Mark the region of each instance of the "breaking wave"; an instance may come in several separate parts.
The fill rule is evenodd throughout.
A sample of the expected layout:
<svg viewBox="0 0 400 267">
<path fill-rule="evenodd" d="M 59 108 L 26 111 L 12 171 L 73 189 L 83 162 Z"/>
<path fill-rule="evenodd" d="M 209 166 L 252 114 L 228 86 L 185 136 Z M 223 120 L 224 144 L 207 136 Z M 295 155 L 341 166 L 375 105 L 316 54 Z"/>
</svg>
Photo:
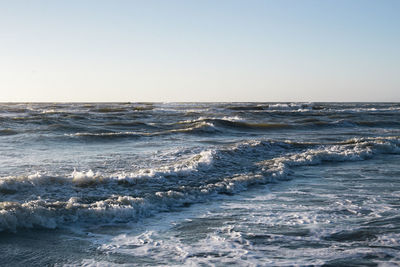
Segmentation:
<svg viewBox="0 0 400 267">
<path fill-rule="evenodd" d="M 67 175 L 54 175 L 37 173 L 32 175 L 15 177 L 11 176 L 0 178 L 0 193 L 4 196 L 0 206 L 0 231 L 15 231 L 19 228 L 30 228 L 35 227 L 54 228 L 77 223 L 107 223 L 135 221 L 143 217 L 206 200 L 216 194 L 234 194 L 256 184 L 265 184 L 282 180 L 290 179 L 297 166 L 309 166 L 322 164 L 326 162 L 340 162 L 366 160 L 380 154 L 400 153 L 400 136 L 387 137 L 355 138 L 340 142 L 335 142 L 322 144 L 285 141 L 248 141 L 205 150 L 201 150 L 183 158 L 178 158 L 176 162 L 151 168 L 145 168 L 130 172 L 122 172 L 106 175 L 99 172 L 75 170 Z"/>
</svg>

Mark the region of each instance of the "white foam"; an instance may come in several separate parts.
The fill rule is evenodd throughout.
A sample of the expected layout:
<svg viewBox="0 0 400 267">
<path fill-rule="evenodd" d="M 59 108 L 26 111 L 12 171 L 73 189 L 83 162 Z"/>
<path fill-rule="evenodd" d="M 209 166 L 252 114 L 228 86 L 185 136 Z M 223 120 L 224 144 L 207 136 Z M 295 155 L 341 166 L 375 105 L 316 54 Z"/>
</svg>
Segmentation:
<svg viewBox="0 0 400 267">
<path fill-rule="evenodd" d="M 215 117 L 206 117 L 202 116 L 200 117 L 196 120 L 191 121 L 191 122 L 207 120 L 224 120 L 234 122 L 239 121 L 243 121 L 243 118 L 240 117 L 236 115 L 237 116 L 231 116 Z"/>
<path fill-rule="evenodd" d="M 71 174 L 72 179 L 73 183 L 74 183 L 81 186 L 86 185 L 88 185 L 94 183 L 98 183 L 102 181 L 103 180 L 99 172 L 98 172 L 95 174 L 92 170 L 86 171 L 88 172 L 82 171 L 80 172 L 75 169 L 74 170 Z"/>
<path fill-rule="evenodd" d="M 165 135 L 173 133 L 184 133 L 196 131 L 216 132 L 217 130 L 213 123 L 205 121 L 184 121 L 180 123 L 193 123 L 195 124 L 191 127 L 175 129 L 160 131 L 147 132 L 141 131 L 132 131 L 110 132 L 93 133 L 87 132 L 81 132 L 70 134 L 64 134 L 65 136 L 74 137 L 111 137 L 109 138 L 116 137 L 121 137 L 130 136 L 134 137 L 149 136 L 154 136 Z"/>
<path fill-rule="evenodd" d="M 0 178 L 0 191 L 18 191 L 33 187 L 39 187 L 48 184 L 58 184 L 56 185 L 62 184 L 68 181 L 69 179 L 65 177 L 60 177 L 48 175 L 41 173 L 37 172 L 26 176 L 9 176 Z"/>
<path fill-rule="evenodd" d="M 123 179 L 132 180 L 148 178 L 163 178 L 166 176 L 184 176 L 189 173 L 196 172 L 200 170 L 206 170 L 210 168 L 213 162 L 213 156 L 215 152 L 212 150 L 204 150 L 199 153 L 194 155 L 190 158 L 182 161 L 175 164 L 149 169 L 140 169 L 139 171 L 123 176 L 119 175 L 118 179 Z"/>
<path fill-rule="evenodd" d="M 65 264 L 62 266 L 67 267 L 73 267 L 77 266 L 82 267 L 94 267 L 113 266 L 118 266 L 122 267 L 129 266 L 133 266 L 130 264 L 123 264 L 112 262 L 111 262 L 104 260 L 89 259 L 85 259 L 80 262 L 73 264 Z"/>
<path fill-rule="evenodd" d="M 72 134 L 64 134 L 67 136 L 72 136 L 70 137 L 78 136 L 85 137 L 85 136 L 89 137 L 93 136 L 94 137 L 96 136 L 101 137 L 105 137 L 120 136 L 139 135 L 143 135 L 146 133 L 131 131 L 126 131 L 122 132 L 110 132 L 96 133 L 84 132 L 80 132 Z"/>
<path fill-rule="evenodd" d="M 300 103 L 296 102 L 294 103 L 283 103 L 271 104 L 268 106 L 268 110 L 275 111 L 297 111 L 295 112 L 304 111 L 308 111 L 312 110 L 313 103 Z"/>
<path fill-rule="evenodd" d="M 290 167 L 297 166 L 315 165 L 320 164 L 325 161 L 334 161 L 338 162 L 343 161 L 353 161 L 364 160 L 370 158 L 375 154 L 384 153 L 400 153 L 400 140 L 396 137 L 389 137 L 387 138 L 366 138 L 352 139 L 346 142 L 334 145 L 322 146 L 319 148 L 313 149 L 309 149 L 304 152 L 300 153 L 291 154 L 284 156 L 261 162 L 259 164 L 264 166 L 263 170 L 275 177 L 284 177 L 291 172 Z"/>
<path fill-rule="evenodd" d="M 50 228 L 54 228 L 68 222 L 109 222 L 115 220 L 139 219 L 141 217 L 146 216 L 158 210 L 157 203 L 150 204 L 142 198 L 138 198 L 127 196 L 112 195 L 110 198 L 98 201 L 88 204 L 82 203 L 80 198 L 76 197 L 72 197 L 67 201 L 51 201 L 40 199 L 28 201 L 24 203 L 12 202 L 0 202 L 0 231 L 7 230 L 16 231 L 19 227 L 28 228 L 39 227 Z"/>
</svg>

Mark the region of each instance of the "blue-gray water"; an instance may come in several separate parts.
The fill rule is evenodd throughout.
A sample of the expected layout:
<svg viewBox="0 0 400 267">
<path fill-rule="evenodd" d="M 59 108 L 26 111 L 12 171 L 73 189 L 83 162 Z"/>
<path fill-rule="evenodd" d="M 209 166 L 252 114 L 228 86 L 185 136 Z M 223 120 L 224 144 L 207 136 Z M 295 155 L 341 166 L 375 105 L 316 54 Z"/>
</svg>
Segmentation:
<svg viewBox="0 0 400 267">
<path fill-rule="evenodd" d="M 6 104 L 2 103 L 0 110 L 0 263 L 7 266 L 40 266 L 49 265 L 66 266 L 205 265 L 282 266 L 301 265 L 356 266 L 400 265 L 400 103 L 174 103 Z"/>
</svg>

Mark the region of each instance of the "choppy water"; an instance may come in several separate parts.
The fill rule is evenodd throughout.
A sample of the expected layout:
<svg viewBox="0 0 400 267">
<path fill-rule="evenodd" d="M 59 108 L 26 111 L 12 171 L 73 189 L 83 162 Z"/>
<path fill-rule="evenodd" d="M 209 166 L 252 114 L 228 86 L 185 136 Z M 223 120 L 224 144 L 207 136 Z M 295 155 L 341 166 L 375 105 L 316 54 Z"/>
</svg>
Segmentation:
<svg viewBox="0 0 400 267">
<path fill-rule="evenodd" d="M 151 265 L 293 265 L 368 266 L 400 264 L 400 103 L 164 103 L 56 104 L 2 104 L 0 109 L 0 263 L 11 266 L 76 265 Z"/>
</svg>

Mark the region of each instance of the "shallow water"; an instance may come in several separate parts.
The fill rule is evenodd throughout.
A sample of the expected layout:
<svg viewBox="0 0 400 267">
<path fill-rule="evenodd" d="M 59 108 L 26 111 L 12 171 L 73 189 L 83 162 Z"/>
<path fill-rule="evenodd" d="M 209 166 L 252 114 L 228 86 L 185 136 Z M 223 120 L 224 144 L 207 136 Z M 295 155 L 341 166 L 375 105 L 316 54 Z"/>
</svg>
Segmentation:
<svg viewBox="0 0 400 267">
<path fill-rule="evenodd" d="M 0 261 L 8 265 L 152 265 L 346 265 L 371 265 L 400 264 L 400 220 L 399 211 L 400 183 L 400 103 L 174 103 L 22 104 L 0 104 L 0 251 Z"/>
</svg>

